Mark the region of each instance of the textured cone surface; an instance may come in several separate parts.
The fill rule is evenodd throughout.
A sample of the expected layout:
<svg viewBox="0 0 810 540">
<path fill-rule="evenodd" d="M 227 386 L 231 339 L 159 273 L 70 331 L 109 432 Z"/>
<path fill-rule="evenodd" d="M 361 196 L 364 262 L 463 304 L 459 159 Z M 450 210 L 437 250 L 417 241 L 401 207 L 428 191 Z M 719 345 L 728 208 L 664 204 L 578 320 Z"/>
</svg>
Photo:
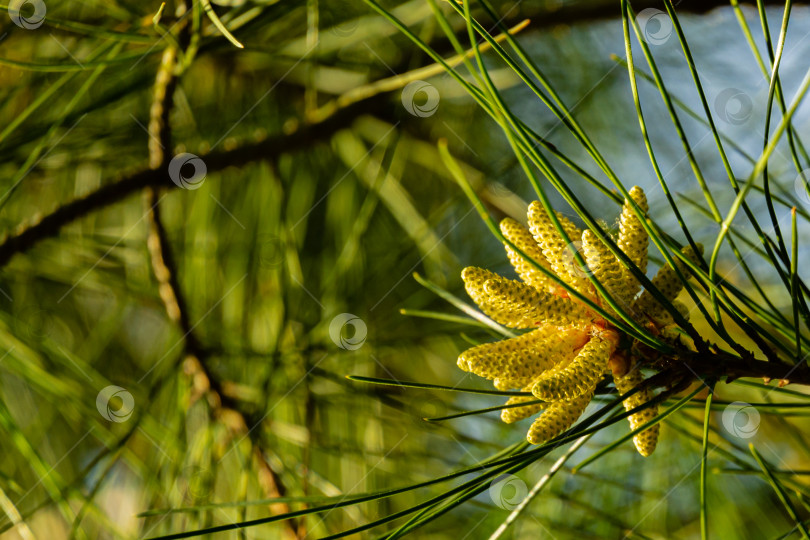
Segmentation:
<svg viewBox="0 0 810 540">
<path fill-rule="evenodd" d="M 527 440 L 532 444 L 541 444 L 555 437 L 571 427 L 582 414 L 593 397 L 593 393 L 591 392 L 570 401 L 556 401 L 548 404 L 544 412 L 532 424 L 527 434 Z"/>
<path fill-rule="evenodd" d="M 633 292 L 632 282 L 628 280 L 624 267 L 603 242 L 590 230 L 583 231 L 582 241 L 583 249 L 588 267 L 595 277 L 620 306 L 627 306 L 637 291 Z M 607 305 L 603 307 L 611 311 Z"/>
<path fill-rule="evenodd" d="M 648 313 L 649 318 L 652 319 L 656 326 L 660 328 L 665 326 L 674 324 L 675 320 L 671 313 L 662 308 L 658 309 L 660 306 L 656 305 L 652 312 L 652 314 Z M 676 310 L 679 313 L 688 321 L 690 317 L 690 310 L 685 304 L 677 300 L 673 300 L 672 305 Z"/>
<path fill-rule="evenodd" d="M 580 347 L 587 339 L 587 332 L 576 327 L 566 327 L 544 326 L 518 337 L 476 346 L 463 352 L 458 359 L 458 365 L 461 369 L 489 379 L 502 379 L 516 381 L 529 381 L 561 361 L 572 358 L 574 349 Z"/>
<path fill-rule="evenodd" d="M 636 215 L 629 200 L 624 201 L 620 218 L 620 230 L 617 244 L 620 250 L 626 254 L 639 268 L 642 273 L 646 273 L 647 267 L 649 238 L 640 221 Z M 630 196 L 643 213 L 647 213 L 649 208 L 646 196 L 640 187 L 634 186 L 629 192 Z M 628 300 L 633 298 L 639 292 L 641 285 L 628 269 L 623 267 L 623 271 L 628 288 Z"/>
<path fill-rule="evenodd" d="M 592 392 L 596 385 L 608 369 L 608 361 L 615 347 L 615 341 L 604 339 L 598 336 L 594 336 L 581 349 L 573 361 L 563 368 L 556 368 L 545 373 L 538 379 L 532 388 L 532 393 L 538 398 L 546 401 L 567 400 L 573 399 Z"/>
<path fill-rule="evenodd" d="M 544 323 L 559 325 L 586 321 L 591 314 L 585 307 L 568 299 L 547 293 L 543 293 L 530 286 L 520 282 L 504 278 L 486 270 L 474 267 L 468 267 L 463 270 L 462 277 L 467 292 L 484 313 L 499 323 L 511 328 L 532 328 Z"/>
<path fill-rule="evenodd" d="M 530 231 L 518 222 L 510 218 L 506 218 L 500 222 L 501 232 L 522 251 L 543 267 L 551 269 L 549 263 Z M 522 280 L 541 292 L 549 292 L 554 290 L 559 286 L 553 280 L 544 274 L 528 261 L 521 256 L 509 246 L 504 245 L 510 262 Z"/>
<path fill-rule="evenodd" d="M 528 215 L 530 230 L 535 239 L 549 263 L 552 270 L 559 278 L 581 292 L 587 292 L 590 288 L 590 282 L 577 272 L 572 272 L 572 255 L 567 243 L 555 227 L 545 210 L 539 202 L 535 201 L 529 207 Z M 558 213 L 556 215 L 562 228 L 568 236 L 571 242 L 580 241 L 582 232 L 569 220 Z"/>
<path fill-rule="evenodd" d="M 656 447 L 659 433 L 659 423 L 635 435 L 632 439 L 637 450 L 641 455 L 646 457 L 652 454 Z M 626 376 L 613 378 L 617 389 L 622 395 L 628 392 L 643 382 L 643 376 L 638 368 L 632 368 Z M 650 406 L 628 417 L 631 430 L 634 430 L 657 416 L 658 406 Z M 643 390 L 622 401 L 626 410 L 630 410 L 649 401 L 653 395 L 647 390 Z"/>
<path fill-rule="evenodd" d="M 675 270 L 671 265 L 667 264 L 660 269 L 652 281 L 653 285 L 657 288 L 668 301 L 672 302 L 678 295 L 683 288 L 683 283 L 678 276 Z M 666 310 L 652 295 L 649 291 L 645 290 L 634 304 L 633 309 L 634 312 L 646 314 L 647 317 L 658 318 Z M 697 263 L 700 257 L 692 250 L 691 246 L 686 246 L 681 251 L 687 258 L 693 262 Z M 678 259 L 673 259 L 680 271 L 685 277 L 689 277 L 689 269 L 683 262 Z M 702 245 L 697 244 L 700 253 L 702 253 Z"/>
<path fill-rule="evenodd" d="M 542 410 L 547 405 L 544 403 L 533 403 L 533 404 L 520 407 L 515 407 L 501 410 L 501 420 L 506 423 L 513 423 L 531 416 Z M 511 405 L 521 403 L 526 403 L 536 401 L 535 396 L 513 396 L 507 400 L 506 405 Z M 529 391 L 529 388 L 524 388 L 523 391 Z"/>
<path fill-rule="evenodd" d="M 488 295 L 490 304 L 496 312 L 507 314 L 507 318 L 515 316 L 517 327 L 524 328 L 540 324 L 561 325 L 586 322 L 593 317 L 592 313 L 584 306 L 567 298 L 548 293 L 541 293 L 528 285 L 496 276 L 496 278 L 487 280 L 484 285 L 484 291 Z M 524 313 L 523 317 L 519 317 L 520 313 Z"/>
<path fill-rule="evenodd" d="M 513 281 L 511 286 L 507 286 L 512 294 L 509 298 L 496 297 L 485 289 L 485 284 L 489 281 L 498 280 L 509 281 L 487 270 L 469 266 L 462 271 L 462 277 L 468 294 L 484 313 L 497 322 L 511 328 L 531 328 L 537 326 L 544 314 L 539 306 L 541 299 L 540 293 L 528 285 Z"/>
<path fill-rule="evenodd" d="M 496 389 L 505 391 L 523 387 L 528 383 L 530 379 L 507 379 L 499 377 L 493 379 L 493 385 Z M 463 366 L 461 370 L 467 371 Z M 459 362 L 459 368 L 461 365 Z"/>
</svg>

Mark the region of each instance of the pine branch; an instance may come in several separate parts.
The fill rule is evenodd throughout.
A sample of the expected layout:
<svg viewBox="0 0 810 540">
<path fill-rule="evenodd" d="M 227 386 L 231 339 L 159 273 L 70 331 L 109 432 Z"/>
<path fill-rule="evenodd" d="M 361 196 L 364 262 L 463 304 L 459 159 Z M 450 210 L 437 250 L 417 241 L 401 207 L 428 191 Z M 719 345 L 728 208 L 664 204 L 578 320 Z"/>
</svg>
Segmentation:
<svg viewBox="0 0 810 540">
<path fill-rule="evenodd" d="M 708 355 L 692 352 L 683 352 L 679 358 L 679 362 L 687 370 L 702 377 L 727 377 L 727 382 L 740 378 L 748 377 L 753 378 L 762 378 L 767 381 L 774 380 L 780 381 L 780 386 L 790 383 L 806 385 L 810 385 L 810 370 L 805 359 L 798 362 L 792 366 L 784 364 L 748 358 L 742 358 L 724 353 L 716 353 Z"/>
<path fill-rule="evenodd" d="M 159 170 L 147 169 L 136 172 L 108 185 L 103 186 L 83 197 L 65 204 L 35 223 L 27 226 L 21 225 L 0 244 L 0 267 L 8 263 L 14 255 L 26 252 L 42 240 L 57 235 L 63 227 L 95 211 L 108 207 L 148 187 L 177 188 L 164 169 Z M 348 127 L 361 115 L 374 112 L 383 99 L 374 99 L 342 109 L 320 122 L 307 124 L 291 134 L 278 134 L 261 141 L 244 144 L 231 150 L 211 153 L 200 156 L 205 163 L 208 173 L 220 171 L 232 166 L 240 166 L 252 162 L 273 160 L 284 154 L 305 150 L 320 142 L 326 141 L 337 132 Z"/>
<path fill-rule="evenodd" d="M 245 413 L 240 410 L 238 402 L 224 393 L 221 382 L 208 366 L 206 352 L 193 331 L 193 327 L 188 317 L 187 303 L 181 292 L 176 263 L 160 213 L 160 194 L 163 186 L 145 186 L 144 196 L 149 222 L 147 245 L 154 274 L 159 285 L 159 293 L 169 319 L 180 327 L 184 337 L 185 355 L 182 367 L 194 385 L 189 407 L 205 395 L 213 417 L 227 426 L 237 444 L 246 437 L 250 438 L 253 454 L 259 470 L 259 483 L 266 498 L 278 498 L 285 496 L 286 490 L 281 480 L 266 461 L 259 439 L 260 433 L 253 429 L 261 423 L 260 419 L 249 424 Z M 166 170 L 170 160 L 167 149 L 171 148 L 171 131 L 170 116 L 177 84 L 177 48 L 172 45 L 165 49 L 156 78 L 149 125 L 149 169 L 157 173 Z M 306 533 L 303 523 L 293 520 L 284 522 L 285 538 L 302 538 Z M 270 511 L 276 515 L 291 512 L 287 503 L 269 504 Z M 180 30 L 180 43 L 188 42 L 188 27 Z"/>
</svg>

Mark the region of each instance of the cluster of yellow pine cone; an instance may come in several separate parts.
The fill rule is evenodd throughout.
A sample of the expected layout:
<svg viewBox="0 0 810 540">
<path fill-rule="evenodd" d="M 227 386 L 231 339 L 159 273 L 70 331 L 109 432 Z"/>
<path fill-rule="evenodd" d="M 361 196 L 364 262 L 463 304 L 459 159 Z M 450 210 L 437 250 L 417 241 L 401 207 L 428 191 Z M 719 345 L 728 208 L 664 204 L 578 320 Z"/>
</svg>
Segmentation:
<svg viewBox="0 0 810 540">
<path fill-rule="evenodd" d="M 510 280 L 481 268 L 467 267 L 461 273 L 467 292 L 485 314 L 505 327 L 531 330 L 517 337 L 473 347 L 459 355 L 458 365 L 461 369 L 492 380 L 498 390 L 517 389 L 533 394 L 515 396 L 509 399 L 500 416 L 504 422 L 511 423 L 542 412 L 528 429 L 527 440 L 533 444 L 541 444 L 568 429 L 582 414 L 593 397 L 596 386 L 606 374 L 612 374 L 616 389 L 623 395 L 642 382 L 637 343 L 619 348 L 620 332 L 587 306 L 568 295 L 566 290 L 506 245 L 508 258 L 522 281 Z M 533 202 L 528 209 L 529 229 L 508 217 L 500 223 L 501 231 L 517 248 L 608 312 L 613 313 L 587 277 L 590 272 L 618 304 L 644 326 L 666 338 L 677 339 L 679 334 L 670 313 L 645 289 L 642 293 L 640 283 L 591 230 L 580 231 L 570 220 L 557 213 L 558 221 L 574 245 L 569 247 L 539 202 Z M 629 201 L 625 200 L 620 217 L 617 245 L 642 272 L 646 272 L 648 237 Z M 651 282 L 683 312 L 675 299 L 684 285 L 671 266 L 663 266 Z M 642 456 L 649 456 L 656 447 L 659 428 L 658 423 L 634 436 L 635 447 Z M 631 429 L 635 429 L 657 416 L 657 407 L 650 406 L 628 417 Z M 649 390 L 641 390 L 623 401 L 627 411 L 648 402 L 653 396 Z M 643 214 L 648 211 L 646 196 L 638 186 L 628 192 Z M 573 255 L 572 247 L 583 255 L 587 268 L 578 265 Z M 681 253 L 693 261 L 700 256 L 687 247 Z M 679 270 L 686 275 L 687 267 L 678 261 Z"/>
</svg>

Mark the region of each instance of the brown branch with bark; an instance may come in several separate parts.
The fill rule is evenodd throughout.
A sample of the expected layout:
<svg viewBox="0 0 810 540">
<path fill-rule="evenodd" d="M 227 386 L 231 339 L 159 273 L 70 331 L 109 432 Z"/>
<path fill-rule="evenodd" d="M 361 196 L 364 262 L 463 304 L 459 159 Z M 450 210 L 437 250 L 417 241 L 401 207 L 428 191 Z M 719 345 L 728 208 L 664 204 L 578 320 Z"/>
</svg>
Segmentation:
<svg viewBox="0 0 810 540">
<path fill-rule="evenodd" d="M 147 187 L 173 189 L 178 187 L 172 182 L 165 168 L 160 170 L 148 169 L 138 171 L 97 189 L 82 197 L 65 204 L 35 223 L 19 227 L 0 244 L 0 267 L 5 266 L 14 255 L 26 252 L 42 240 L 57 235 L 63 227 L 89 214 L 121 201 Z M 279 134 L 260 141 L 245 144 L 231 150 L 201 155 L 209 173 L 222 171 L 232 166 L 242 166 L 251 162 L 274 160 L 282 155 L 310 148 L 317 143 L 326 141 L 339 130 L 348 128 L 357 117 L 371 111 L 368 103 L 362 103 L 340 111 L 321 122 L 305 125 L 290 134 Z"/>
<path fill-rule="evenodd" d="M 196 335 L 188 316 L 188 309 L 178 279 L 177 267 L 160 212 L 160 192 L 168 186 L 148 184 L 144 186 L 144 200 L 149 222 L 147 245 L 153 271 L 159 287 L 159 294 L 169 319 L 180 327 L 185 340 L 183 368 L 193 384 L 189 407 L 199 399 L 206 398 L 212 417 L 227 427 L 236 444 L 245 438 L 249 438 L 258 472 L 258 482 L 266 498 L 277 498 L 285 496 L 286 490 L 281 480 L 268 464 L 259 441 L 260 431 L 254 429 L 261 424 L 262 419 L 249 420 L 236 401 L 223 392 L 221 380 L 211 371 L 207 363 L 208 355 Z M 165 49 L 155 82 L 148 130 L 149 136 L 149 169 L 158 177 L 166 171 L 170 160 L 168 151 L 171 147 L 171 129 L 170 118 L 177 81 L 177 49 L 172 45 Z M 307 534 L 303 522 L 295 520 L 284 520 L 283 525 L 285 538 L 302 538 Z M 268 504 L 271 512 L 275 515 L 288 514 L 291 509 L 287 503 Z M 184 27 L 181 31 L 181 39 L 186 32 Z"/>
</svg>

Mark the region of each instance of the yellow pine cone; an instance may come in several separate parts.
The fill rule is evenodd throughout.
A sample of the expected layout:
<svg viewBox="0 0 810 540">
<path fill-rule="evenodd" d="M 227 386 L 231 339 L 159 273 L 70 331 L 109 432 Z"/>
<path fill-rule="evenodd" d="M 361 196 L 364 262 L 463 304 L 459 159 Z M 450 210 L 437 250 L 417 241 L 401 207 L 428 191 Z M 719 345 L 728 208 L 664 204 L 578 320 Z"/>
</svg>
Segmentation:
<svg viewBox="0 0 810 540">
<path fill-rule="evenodd" d="M 636 215 L 629 201 L 626 199 L 623 205 L 619 223 L 620 228 L 617 246 L 623 252 L 638 266 L 642 273 L 646 273 L 647 267 L 649 238 L 640 221 Z M 635 186 L 629 192 L 630 196 L 644 214 L 650 211 L 646 196 L 640 187 Z M 641 288 L 640 283 L 627 268 L 623 268 L 628 289 L 629 299 L 634 298 Z"/>
<path fill-rule="evenodd" d="M 651 455 L 656 446 L 659 433 L 659 423 L 635 435 L 632 440 L 638 452 L 645 457 Z M 641 383 L 644 379 L 640 370 L 634 365 L 625 376 L 614 377 L 614 382 L 618 391 L 622 394 L 627 393 Z M 631 430 L 634 430 L 657 416 L 657 406 L 650 406 L 628 417 Z M 624 400 L 623 405 L 627 411 L 648 402 L 653 397 L 649 390 L 643 390 Z"/>
<path fill-rule="evenodd" d="M 631 283 L 627 278 L 626 271 L 619 261 L 602 241 L 590 230 L 585 230 L 582 236 L 582 245 L 588 268 L 607 291 L 621 306 L 628 305 L 634 295 Z M 609 306 L 602 306 L 610 311 Z"/>
<path fill-rule="evenodd" d="M 538 200 L 530 204 L 528 212 L 529 227 L 531 232 L 549 263 L 552 270 L 558 277 L 582 293 L 587 292 L 590 287 L 590 282 L 578 272 L 573 272 L 571 261 L 572 255 L 568 246 L 569 242 L 565 241 L 553 224 L 547 213 Z M 572 222 L 557 212 L 556 214 L 561 226 L 568 236 L 571 243 L 575 242 L 580 240 L 582 233 Z"/>
<path fill-rule="evenodd" d="M 671 313 L 662 309 L 655 309 L 653 315 L 650 315 L 657 327 L 664 327 L 675 323 L 675 320 Z M 688 320 L 690 316 L 690 309 L 684 304 L 677 300 L 673 300 L 672 305 L 684 318 Z"/>
<path fill-rule="evenodd" d="M 508 379 L 500 377 L 496 377 L 493 381 L 493 386 L 498 390 L 510 390 L 516 388 L 520 388 L 524 386 L 528 383 L 529 379 Z"/>
<path fill-rule="evenodd" d="M 566 327 L 544 326 L 517 337 L 479 345 L 465 351 L 459 356 L 457 364 L 461 369 L 489 379 L 497 378 L 527 383 L 538 375 L 564 360 L 572 359 L 574 349 L 580 347 L 587 339 L 587 331 L 574 326 Z"/>
<path fill-rule="evenodd" d="M 577 398 L 567 401 L 557 401 L 547 404 L 545 410 L 532 424 L 527 434 L 527 440 L 532 444 L 541 444 L 555 437 L 569 428 L 582 414 L 593 397 L 592 391 Z"/>
<path fill-rule="evenodd" d="M 617 390 L 625 395 L 643 382 L 643 377 L 628 354 L 643 354 L 633 347 L 617 352 L 620 333 L 581 303 L 561 293 L 559 281 L 545 275 L 538 267 L 549 270 L 565 283 L 597 303 L 605 303 L 595 293 L 586 271 L 591 272 L 620 307 L 629 309 L 649 328 L 665 339 L 685 341 L 672 316 L 645 290 L 639 296 L 640 284 L 621 260 L 590 230 L 583 232 L 558 212 L 550 216 L 539 202 L 533 202 L 528 209 L 529 230 L 509 217 L 500 223 L 502 233 L 516 248 L 506 247 L 508 258 L 522 281 L 509 280 L 481 268 L 468 267 L 461 273 L 467 292 L 484 313 L 499 323 L 511 328 L 533 329 L 518 337 L 477 346 L 462 353 L 458 359 L 459 368 L 492 380 L 497 389 L 522 388 L 523 392 L 530 390 L 532 395 L 511 396 L 501 414 L 503 422 L 510 423 L 541 413 L 528 429 L 527 438 L 531 444 L 540 444 L 556 437 L 571 427 L 582 414 L 593 397 L 596 386 L 607 372 L 612 372 Z M 632 188 L 622 208 L 616 245 L 643 273 L 647 268 L 648 237 L 642 225 L 649 208 L 644 192 L 637 186 Z M 676 259 L 676 267 L 664 266 L 651 281 L 668 302 L 672 302 L 681 314 L 688 315 L 686 308 L 675 300 L 683 286 L 675 270 L 688 277 L 688 266 Z M 657 416 L 657 406 L 647 406 L 653 394 L 647 389 L 624 400 L 625 410 L 642 409 L 627 418 L 634 431 Z M 655 425 L 633 436 L 635 447 L 643 456 L 651 455 L 657 443 L 659 426 Z M 582 269 L 573 263 L 572 247 L 582 251 L 588 269 Z M 697 253 L 687 247 L 681 251 L 687 259 L 698 262 L 703 249 L 700 245 Z M 552 223 L 552 218 L 558 219 L 562 234 Z M 632 205 L 637 206 L 643 217 L 637 217 Z M 526 260 L 515 249 L 525 254 Z"/>
<path fill-rule="evenodd" d="M 678 296 L 684 285 L 671 265 L 667 264 L 659 269 L 652 281 L 653 285 L 658 289 L 667 300 L 671 302 Z M 646 315 L 647 317 L 656 318 L 667 310 L 657 301 L 649 291 L 645 290 L 632 306 L 633 312 Z M 700 255 L 695 254 L 691 246 L 686 246 L 680 252 L 694 263 L 698 262 Z M 688 278 L 690 269 L 679 259 L 675 258 L 674 261 L 682 274 Z M 696 244 L 701 255 L 704 249 L 702 244 Z"/>
<path fill-rule="evenodd" d="M 529 417 L 535 414 L 544 408 L 548 404 L 542 403 L 532 403 L 532 404 L 519 407 L 506 408 L 501 410 L 501 420 L 505 423 L 512 423 Z M 527 403 L 538 400 L 533 396 L 513 396 L 507 400 L 506 405 L 511 405 L 521 403 Z M 523 391 L 529 391 L 529 388 L 524 388 Z"/>
<path fill-rule="evenodd" d="M 591 392 L 605 373 L 607 369 L 609 359 L 615 349 L 616 344 L 614 340 L 603 338 L 597 335 L 592 337 L 590 341 L 582 348 L 572 362 L 565 366 L 556 368 L 547 372 L 540 376 L 533 386 L 531 391 L 537 398 L 545 401 L 568 400 L 573 399 Z"/>
<path fill-rule="evenodd" d="M 558 325 L 587 321 L 590 313 L 585 307 L 568 299 L 547 293 L 542 293 L 530 286 L 520 282 L 507 279 L 481 268 L 467 267 L 461 273 L 468 294 L 487 315 L 497 322 L 511 328 L 532 328 L 544 323 Z"/>
<path fill-rule="evenodd" d="M 537 243 L 528 229 L 513 219 L 505 217 L 500 224 L 500 229 L 504 236 L 512 242 L 522 251 L 536 262 L 546 268 L 550 268 L 548 261 Z M 509 260 L 522 280 L 542 292 L 552 292 L 560 286 L 544 274 L 510 247 L 505 245 Z"/>
</svg>

